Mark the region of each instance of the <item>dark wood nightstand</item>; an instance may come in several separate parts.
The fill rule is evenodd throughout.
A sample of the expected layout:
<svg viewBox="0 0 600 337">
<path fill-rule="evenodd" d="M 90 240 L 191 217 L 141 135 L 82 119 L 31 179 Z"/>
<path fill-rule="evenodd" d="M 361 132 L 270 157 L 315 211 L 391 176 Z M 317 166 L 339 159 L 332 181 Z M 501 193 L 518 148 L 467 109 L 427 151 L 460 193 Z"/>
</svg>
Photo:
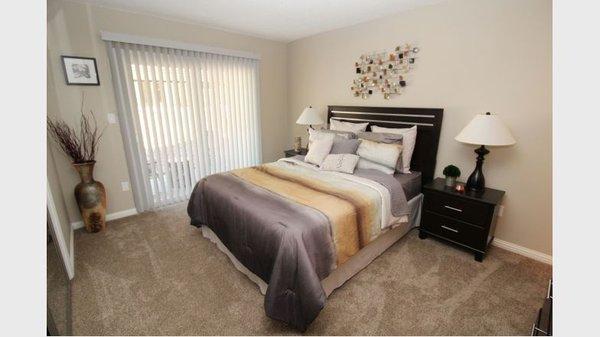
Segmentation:
<svg viewBox="0 0 600 337">
<path fill-rule="evenodd" d="M 532 328 L 531 336 L 552 336 L 552 322 L 553 300 L 552 283 L 552 279 L 550 279 L 547 294 L 542 307 L 538 312 L 538 316 Z"/>
<path fill-rule="evenodd" d="M 422 240 L 431 235 L 455 243 L 474 252 L 475 260 L 481 262 L 487 250 L 489 243 L 493 240 L 499 205 L 505 193 L 504 191 L 487 188 L 480 193 L 476 193 L 467 191 L 463 193 L 456 192 L 453 188 L 446 188 L 444 178 L 437 178 L 423 186 L 424 201 L 419 236 Z"/>
<path fill-rule="evenodd" d="M 302 148 L 301 147 L 300 152 L 296 152 L 294 149 L 286 150 L 284 152 L 286 158 L 288 157 L 292 157 L 298 155 L 306 155 L 306 154 L 308 150 L 306 148 Z"/>
</svg>

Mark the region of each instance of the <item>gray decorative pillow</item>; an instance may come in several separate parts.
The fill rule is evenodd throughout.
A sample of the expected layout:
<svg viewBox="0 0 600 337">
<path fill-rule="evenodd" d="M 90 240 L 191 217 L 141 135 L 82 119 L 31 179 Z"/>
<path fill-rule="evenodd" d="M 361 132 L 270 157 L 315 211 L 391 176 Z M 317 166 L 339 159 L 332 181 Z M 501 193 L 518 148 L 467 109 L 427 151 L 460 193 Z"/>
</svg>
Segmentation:
<svg viewBox="0 0 600 337">
<path fill-rule="evenodd" d="M 321 170 L 330 171 L 342 172 L 344 173 L 353 174 L 355 168 L 359 160 L 359 156 L 352 154 L 329 154 L 322 163 L 320 167 Z"/>
<path fill-rule="evenodd" d="M 362 132 L 358 134 L 358 138 L 383 143 L 393 144 L 392 143 L 402 144 L 403 135 L 399 134 L 385 133 Z"/>
<path fill-rule="evenodd" d="M 366 132 L 362 132 L 358 134 L 358 138 L 372 141 L 377 142 L 389 144 L 398 144 L 403 145 L 403 134 L 383 133 Z M 403 164 L 402 155 L 399 157 L 395 167 L 395 171 L 402 173 L 403 171 Z"/>
<path fill-rule="evenodd" d="M 334 139 L 332 148 L 330 154 L 355 154 L 360 144 L 361 140 L 357 139 L 347 139 L 337 135 Z"/>
</svg>

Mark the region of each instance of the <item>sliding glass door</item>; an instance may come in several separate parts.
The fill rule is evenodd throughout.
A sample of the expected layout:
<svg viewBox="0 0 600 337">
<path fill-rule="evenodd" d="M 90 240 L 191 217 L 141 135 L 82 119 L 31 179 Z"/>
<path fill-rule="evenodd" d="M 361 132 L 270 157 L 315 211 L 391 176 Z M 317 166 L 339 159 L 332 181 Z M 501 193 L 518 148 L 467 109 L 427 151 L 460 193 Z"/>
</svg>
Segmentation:
<svg viewBox="0 0 600 337">
<path fill-rule="evenodd" d="M 258 61 L 254 59 L 175 49 L 118 42 L 108 42 L 114 83 L 119 103 L 119 118 L 125 144 L 135 198 L 138 212 L 185 200 L 189 197 L 196 182 L 206 175 L 258 164 L 261 156 L 258 96 Z"/>
</svg>

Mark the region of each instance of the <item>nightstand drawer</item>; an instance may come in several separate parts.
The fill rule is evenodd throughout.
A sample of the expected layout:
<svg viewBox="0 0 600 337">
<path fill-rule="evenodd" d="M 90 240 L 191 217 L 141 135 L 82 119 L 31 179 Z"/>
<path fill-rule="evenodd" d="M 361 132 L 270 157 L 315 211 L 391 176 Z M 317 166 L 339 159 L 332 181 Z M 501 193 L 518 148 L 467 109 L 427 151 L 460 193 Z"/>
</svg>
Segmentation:
<svg viewBox="0 0 600 337">
<path fill-rule="evenodd" d="M 427 211 L 423 212 L 422 227 L 427 231 L 431 233 L 468 246 L 480 250 L 484 250 L 486 243 L 484 230 L 476 226 L 470 225 L 454 219 Z"/>
<path fill-rule="evenodd" d="M 470 201 L 463 198 L 458 198 L 448 195 L 428 191 L 425 193 L 424 210 L 433 212 L 477 225 L 483 227 L 489 226 L 490 218 L 493 213 L 493 206 L 482 203 Z"/>
</svg>

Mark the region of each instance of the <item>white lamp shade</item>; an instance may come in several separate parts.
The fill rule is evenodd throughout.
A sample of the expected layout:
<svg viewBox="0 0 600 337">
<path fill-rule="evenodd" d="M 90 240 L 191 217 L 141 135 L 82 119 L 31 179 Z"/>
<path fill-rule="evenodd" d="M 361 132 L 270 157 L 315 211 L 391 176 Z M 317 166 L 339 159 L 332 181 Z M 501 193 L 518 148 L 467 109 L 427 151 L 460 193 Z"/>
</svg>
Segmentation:
<svg viewBox="0 0 600 337">
<path fill-rule="evenodd" d="M 463 128 L 461 132 L 454 139 L 463 143 L 478 145 L 495 146 L 507 146 L 515 144 L 516 142 L 510 131 L 498 116 L 493 114 L 480 114 L 475 116 L 467 126 Z"/>
<path fill-rule="evenodd" d="M 297 119 L 296 124 L 305 125 L 317 125 L 324 124 L 325 121 L 323 119 L 319 111 L 311 106 L 305 108 L 299 118 Z"/>
</svg>

